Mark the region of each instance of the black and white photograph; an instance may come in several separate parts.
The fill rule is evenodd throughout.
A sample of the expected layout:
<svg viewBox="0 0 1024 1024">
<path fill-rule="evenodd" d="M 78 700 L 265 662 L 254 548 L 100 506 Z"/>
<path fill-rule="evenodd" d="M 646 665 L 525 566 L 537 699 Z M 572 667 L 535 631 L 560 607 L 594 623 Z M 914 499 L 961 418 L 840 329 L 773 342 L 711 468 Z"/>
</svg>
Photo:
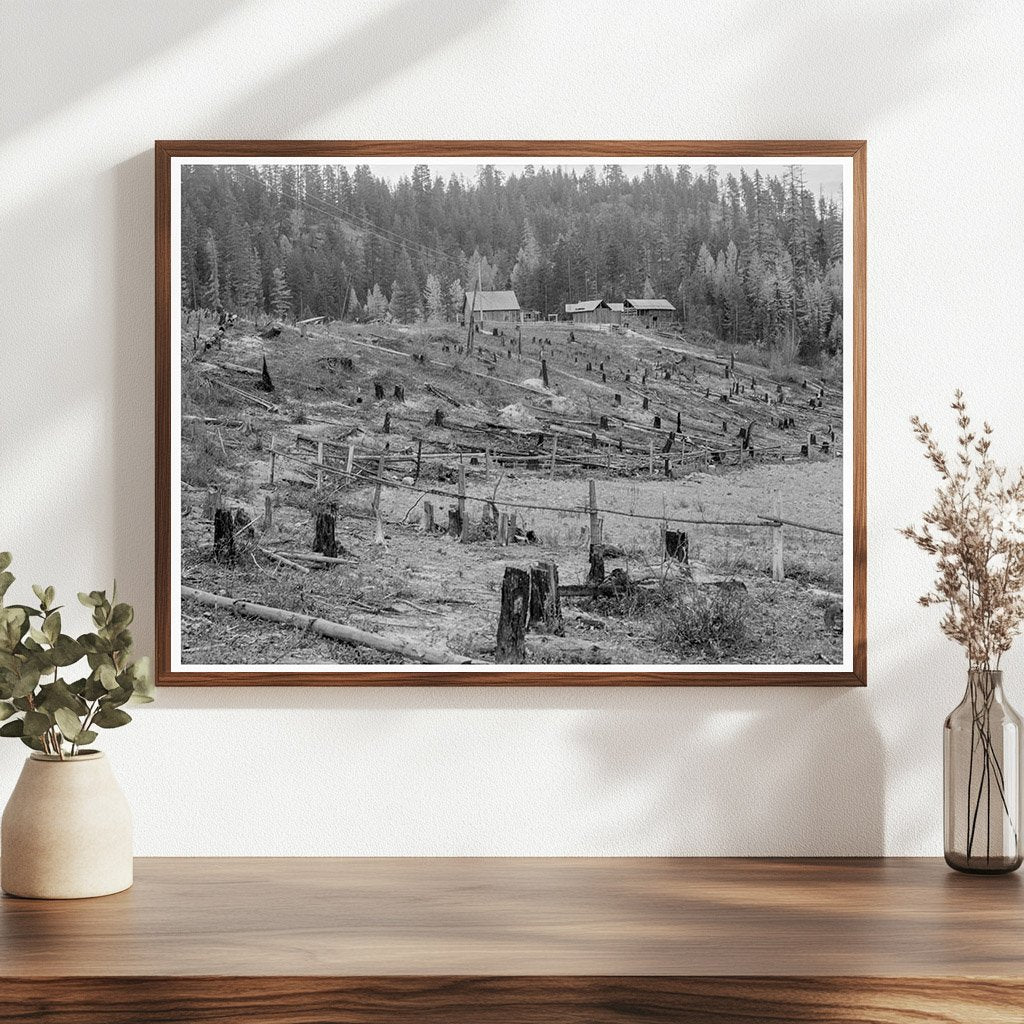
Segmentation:
<svg viewBox="0 0 1024 1024">
<path fill-rule="evenodd" d="M 261 672 L 530 671 L 658 670 L 797 672 L 851 669 L 853 651 L 851 160 L 843 157 L 403 157 L 175 157 L 171 170 L 170 662 L 174 671 Z"/>
</svg>

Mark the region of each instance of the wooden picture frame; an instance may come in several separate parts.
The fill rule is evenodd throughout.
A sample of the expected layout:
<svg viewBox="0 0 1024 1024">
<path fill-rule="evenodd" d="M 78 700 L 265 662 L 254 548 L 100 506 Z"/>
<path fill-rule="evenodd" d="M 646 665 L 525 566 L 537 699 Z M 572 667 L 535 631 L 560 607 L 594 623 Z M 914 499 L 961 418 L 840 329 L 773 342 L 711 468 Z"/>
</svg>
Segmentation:
<svg viewBox="0 0 1024 1024">
<path fill-rule="evenodd" d="M 386 686 L 461 685 L 595 686 L 758 685 L 866 686 L 866 143 L 862 141 L 247 141 L 221 141 L 159 141 L 155 143 L 156 547 L 156 663 L 158 685 L 210 686 L 323 685 Z M 442 163 L 471 159 L 481 164 L 588 160 L 599 166 L 615 160 L 639 160 L 652 165 L 685 161 L 755 165 L 764 160 L 783 165 L 827 159 L 846 167 L 842 203 L 844 239 L 844 307 L 843 436 L 854 448 L 844 450 L 842 662 L 823 666 L 679 664 L 650 666 L 526 665 L 403 665 L 321 669 L 312 666 L 279 668 L 204 665 L 198 668 L 180 661 L 180 623 L 172 629 L 172 616 L 180 614 L 180 557 L 174 564 L 175 536 L 180 537 L 180 509 L 172 507 L 172 457 L 181 445 L 172 435 L 172 413 L 181 396 L 172 387 L 182 339 L 171 334 L 180 317 L 172 308 L 172 295 L 180 295 L 172 253 L 177 245 L 171 218 L 182 164 L 197 162 L 251 162 L 347 160 L 357 164 L 395 158 Z M 466 298 L 470 321 L 478 317 Z"/>
</svg>

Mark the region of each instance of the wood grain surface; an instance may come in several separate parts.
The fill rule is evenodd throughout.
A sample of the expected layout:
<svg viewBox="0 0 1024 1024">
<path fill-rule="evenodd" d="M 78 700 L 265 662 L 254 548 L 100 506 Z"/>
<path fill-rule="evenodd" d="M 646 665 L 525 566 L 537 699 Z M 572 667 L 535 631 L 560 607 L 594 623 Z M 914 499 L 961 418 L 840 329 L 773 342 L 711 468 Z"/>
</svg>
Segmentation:
<svg viewBox="0 0 1024 1024">
<path fill-rule="evenodd" d="M 866 317 L 867 143 L 861 140 L 160 140 L 155 142 L 155 430 L 156 446 L 155 477 L 156 675 L 160 686 L 300 686 L 304 685 L 403 686 L 676 686 L 693 685 L 866 686 L 867 493 L 866 488 Z M 237 157 L 423 157 L 479 156 L 483 158 L 560 157 L 635 157 L 672 158 L 843 157 L 852 159 L 853 295 L 852 457 L 853 461 L 853 564 L 848 596 L 853 608 L 853 663 L 850 672 L 827 666 L 805 672 L 781 670 L 768 673 L 742 668 L 719 672 L 702 671 L 699 666 L 641 671 L 625 668 L 596 671 L 531 671 L 527 669 L 426 671 L 420 665 L 404 666 L 394 672 L 338 671 L 264 672 L 256 671 L 220 672 L 171 671 L 171 540 L 170 487 L 171 475 L 171 361 L 179 351 L 171 338 L 171 160 L 208 156 Z"/>
<path fill-rule="evenodd" d="M 668 1021 L 722 1024 L 787 1021 L 872 1024 L 907 1022 L 1024 1022 L 1024 890 L 1019 876 L 959 876 L 932 859 L 140 859 L 134 889 L 108 898 L 60 902 L 0 899 L 0 1020 L 114 1023 L 192 1020 L 278 1024 L 333 1022 L 579 1022 Z"/>
</svg>

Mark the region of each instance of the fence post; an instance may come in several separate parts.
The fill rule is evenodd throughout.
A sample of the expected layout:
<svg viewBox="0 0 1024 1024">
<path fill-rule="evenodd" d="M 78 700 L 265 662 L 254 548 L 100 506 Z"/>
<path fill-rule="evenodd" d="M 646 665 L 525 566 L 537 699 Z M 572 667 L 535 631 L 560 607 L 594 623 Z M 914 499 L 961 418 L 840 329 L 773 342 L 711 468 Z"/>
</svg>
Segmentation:
<svg viewBox="0 0 1024 1024">
<path fill-rule="evenodd" d="M 429 534 L 433 532 L 434 528 L 434 509 L 432 503 L 428 501 L 424 501 L 423 509 L 424 513 L 423 519 L 424 523 L 424 531 Z"/>
<path fill-rule="evenodd" d="M 785 577 L 784 556 L 784 528 L 781 521 L 772 526 L 772 579 L 777 582 L 783 581 Z M 776 500 L 776 515 L 781 519 L 782 511 L 781 498 Z"/>
<path fill-rule="evenodd" d="M 589 493 L 588 501 L 590 524 L 589 567 L 588 581 L 595 584 L 600 584 L 604 579 L 604 565 L 602 532 L 597 510 L 597 503 L 596 482 L 592 479 L 588 481 Z"/>
<path fill-rule="evenodd" d="M 654 441 L 652 437 L 649 442 L 649 474 L 652 478 L 654 475 Z"/>
<path fill-rule="evenodd" d="M 270 486 L 275 486 L 276 455 L 275 444 L 275 438 L 272 434 L 271 438 L 270 455 L 270 461 L 269 482 Z"/>
<path fill-rule="evenodd" d="M 500 548 L 508 545 L 508 516 L 506 512 L 500 512 L 499 515 L 497 533 L 497 543 Z"/>
<path fill-rule="evenodd" d="M 384 469 L 384 457 L 382 454 L 378 461 L 378 465 L 373 500 L 373 510 L 376 515 L 378 513 L 381 493 L 383 473 Z"/>
<path fill-rule="evenodd" d="M 324 466 L 324 442 L 319 440 L 317 450 L 317 463 L 318 467 Z M 317 468 L 316 485 L 317 492 L 322 489 L 324 480 L 324 474 L 322 468 Z"/>
<path fill-rule="evenodd" d="M 460 462 L 458 484 L 458 510 L 460 526 L 460 542 L 465 543 L 469 540 L 469 526 L 468 519 L 466 515 L 466 504 L 465 500 L 466 488 L 465 468 L 464 464 Z"/>
</svg>

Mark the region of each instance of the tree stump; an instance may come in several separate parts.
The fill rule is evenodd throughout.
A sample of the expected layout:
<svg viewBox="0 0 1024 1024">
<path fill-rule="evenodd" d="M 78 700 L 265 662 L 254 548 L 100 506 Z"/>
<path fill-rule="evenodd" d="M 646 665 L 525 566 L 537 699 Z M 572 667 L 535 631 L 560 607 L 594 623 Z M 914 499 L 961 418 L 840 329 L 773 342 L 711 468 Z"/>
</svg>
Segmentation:
<svg viewBox="0 0 1024 1024">
<path fill-rule="evenodd" d="M 688 536 L 686 532 L 669 530 L 665 529 L 664 542 L 666 556 L 687 564 L 689 557 Z"/>
<path fill-rule="evenodd" d="M 661 428 L 661 419 L 660 415 L 655 415 L 653 419 L 653 426 L 656 430 Z"/>
<path fill-rule="evenodd" d="M 542 381 L 545 388 L 549 388 L 549 379 L 546 359 L 542 359 L 541 363 L 542 377 Z"/>
<path fill-rule="evenodd" d="M 395 385 L 394 390 L 394 398 L 401 402 L 405 402 L 405 397 L 404 386 L 400 385 Z"/>
<path fill-rule="evenodd" d="M 270 376 L 265 355 L 262 362 L 261 380 L 257 386 L 258 389 L 269 393 L 274 391 L 275 389 Z"/>
<path fill-rule="evenodd" d="M 444 427 L 444 411 L 438 408 L 439 409 L 435 409 L 434 418 L 434 427 Z"/>
<path fill-rule="evenodd" d="M 338 557 L 339 548 L 336 538 L 336 506 L 332 503 L 326 503 L 316 510 L 315 517 L 313 551 L 331 558 Z"/>
<path fill-rule="evenodd" d="M 511 567 L 506 567 L 501 590 L 501 602 L 497 633 L 496 664 L 521 664 L 525 662 L 525 638 L 530 612 L 531 573 L 527 570 Z"/>
<path fill-rule="evenodd" d="M 462 517 L 457 508 L 452 508 L 448 510 L 448 535 L 454 539 L 459 539 L 462 533 Z"/>
<path fill-rule="evenodd" d="M 375 400 L 382 400 L 384 397 L 384 390 L 383 385 L 379 383 L 374 383 Z"/>
<path fill-rule="evenodd" d="M 232 513 L 229 509 L 215 508 L 213 517 L 214 529 L 214 540 L 213 549 L 215 561 L 229 565 L 234 564 L 236 555 L 234 539 L 234 531 L 235 521 Z"/>
<path fill-rule="evenodd" d="M 423 514 L 424 532 L 431 533 L 434 531 L 434 508 L 431 502 L 425 500 L 423 507 Z"/>
<path fill-rule="evenodd" d="M 562 635 L 564 631 L 558 588 L 558 574 L 557 565 L 553 563 L 539 563 L 530 569 L 531 579 L 529 628 L 538 628 L 542 632 L 554 635 Z"/>
</svg>

